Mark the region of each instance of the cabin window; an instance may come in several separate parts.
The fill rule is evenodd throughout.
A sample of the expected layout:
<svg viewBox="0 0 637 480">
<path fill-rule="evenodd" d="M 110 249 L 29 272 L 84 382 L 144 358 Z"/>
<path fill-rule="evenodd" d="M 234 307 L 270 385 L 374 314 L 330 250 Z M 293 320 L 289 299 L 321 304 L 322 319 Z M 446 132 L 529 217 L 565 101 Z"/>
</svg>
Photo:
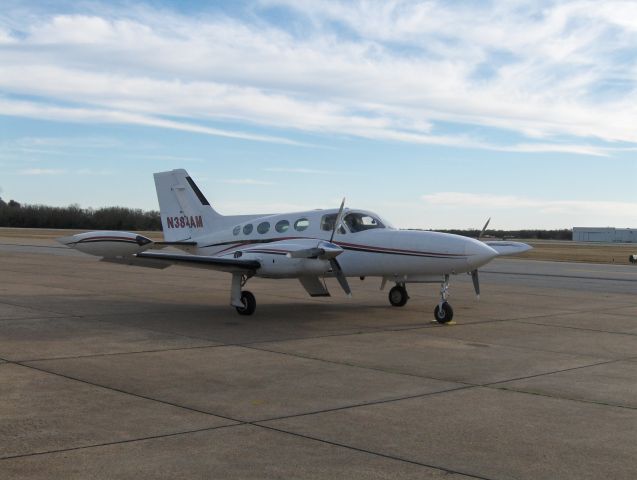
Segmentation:
<svg viewBox="0 0 637 480">
<path fill-rule="evenodd" d="M 287 232 L 290 226 L 290 222 L 287 220 L 280 220 L 275 226 L 275 230 L 280 233 L 284 233 Z"/>
<path fill-rule="evenodd" d="M 268 222 L 261 222 L 257 227 L 257 232 L 260 234 L 264 234 L 268 232 L 270 228 L 270 223 Z"/>
<path fill-rule="evenodd" d="M 233 230 L 233 235 L 238 236 L 241 231 L 241 226 L 236 226 Z"/>
<path fill-rule="evenodd" d="M 348 226 L 349 230 L 353 233 L 371 229 L 385 228 L 382 222 L 378 219 L 368 214 L 354 212 L 346 215 L 344 219 L 344 223 Z"/>
<path fill-rule="evenodd" d="M 310 223 L 308 219 L 306 218 L 302 218 L 297 220 L 294 224 L 295 231 L 296 230 L 300 232 L 305 230 L 309 227 Z"/>
<path fill-rule="evenodd" d="M 253 225 L 252 224 L 248 224 L 243 227 L 243 233 L 246 235 L 248 235 L 252 233 L 253 229 Z"/>
<path fill-rule="evenodd" d="M 335 222 L 338 215 L 337 212 L 333 214 L 328 214 L 323 216 L 321 222 L 321 230 L 330 232 L 333 231 Z M 344 234 L 347 232 L 341 224 L 340 230 L 339 228 L 339 233 Z"/>
</svg>

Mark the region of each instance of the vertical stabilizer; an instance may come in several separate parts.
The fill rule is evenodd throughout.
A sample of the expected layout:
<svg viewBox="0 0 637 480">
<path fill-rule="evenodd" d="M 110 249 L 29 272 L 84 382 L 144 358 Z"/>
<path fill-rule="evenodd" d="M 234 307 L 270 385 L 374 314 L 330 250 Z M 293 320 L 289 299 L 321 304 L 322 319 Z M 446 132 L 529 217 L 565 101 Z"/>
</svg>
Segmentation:
<svg viewBox="0 0 637 480">
<path fill-rule="evenodd" d="M 215 231 L 222 223 L 222 216 L 213 209 L 208 201 L 184 168 L 170 171 L 155 173 L 154 177 L 159 204 L 164 237 L 165 241 L 172 242 L 190 240 Z"/>
</svg>

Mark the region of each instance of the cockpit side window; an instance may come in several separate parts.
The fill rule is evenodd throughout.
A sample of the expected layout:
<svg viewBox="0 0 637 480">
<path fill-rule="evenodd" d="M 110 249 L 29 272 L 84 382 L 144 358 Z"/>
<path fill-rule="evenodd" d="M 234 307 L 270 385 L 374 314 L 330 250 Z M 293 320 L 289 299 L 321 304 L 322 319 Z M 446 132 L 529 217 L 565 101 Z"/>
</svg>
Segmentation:
<svg viewBox="0 0 637 480">
<path fill-rule="evenodd" d="M 321 230 L 330 232 L 333 231 L 335 222 L 338 214 L 334 213 L 332 214 L 328 214 L 323 216 L 321 220 Z M 341 224 L 341 227 L 338 232 L 345 235 L 346 231 Z"/>
<path fill-rule="evenodd" d="M 344 222 L 348 227 L 352 233 L 373 229 L 386 228 L 382 222 L 378 219 L 368 214 L 354 212 L 346 215 L 344 219 Z"/>
</svg>

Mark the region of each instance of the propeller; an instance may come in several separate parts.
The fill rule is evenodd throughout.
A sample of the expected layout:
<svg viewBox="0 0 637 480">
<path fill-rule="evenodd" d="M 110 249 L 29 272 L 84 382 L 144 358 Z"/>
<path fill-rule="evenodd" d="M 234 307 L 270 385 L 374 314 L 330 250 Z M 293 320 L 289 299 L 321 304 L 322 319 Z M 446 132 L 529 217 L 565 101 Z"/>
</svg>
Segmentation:
<svg viewBox="0 0 637 480">
<path fill-rule="evenodd" d="M 330 239 L 330 243 L 333 242 L 334 237 L 338 228 L 341 226 L 342 218 L 343 213 L 345 204 L 345 198 L 343 198 L 340 208 L 334 223 Z"/>
<path fill-rule="evenodd" d="M 479 277 L 478 270 L 476 269 L 470 272 L 472 280 L 477 299 L 480 300 L 480 290 Z M 476 240 L 481 240 L 481 239 L 485 233 L 488 226 L 491 220 L 491 217 L 489 217 L 479 234 Z"/>
<path fill-rule="evenodd" d="M 478 236 L 477 239 L 480 240 L 485 233 L 488 226 L 491 220 L 491 216 L 486 222 L 484 226 Z"/>
<path fill-rule="evenodd" d="M 328 260 L 335 276 L 345 293 L 349 296 L 351 296 L 351 289 L 339 263 L 335 258 L 343 252 L 343 249 L 337 245 L 326 242 L 320 242 L 318 247 L 311 248 L 289 252 L 287 255 L 288 258 L 294 258 Z"/>
<path fill-rule="evenodd" d="M 336 255 L 329 259 L 333 272 L 341 287 L 346 294 L 351 297 L 351 289 L 339 263 L 337 262 Z M 340 228 L 343 217 L 345 203 L 346 199 L 344 197 L 340 206 L 339 211 L 335 219 L 330 239 L 330 244 L 331 244 L 338 229 Z"/>
<path fill-rule="evenodd" d="M 341 287 L 346 294 L 351 297 L 352 293 L 351 294 L 351 289 L 345 276 L 336 258 L 330 259 L 330 264 L 335 275 Z"/>
<path fill-rule="evenodd" d="M 476 269 L 470 272 L 473 283 L 474 288 L 478 301 L 480 298 L 480 290 L 479 277 L 478 270 Z"/>
<path fill-rule="evenodd" d="M 332 242 L 337 230 L 341 225 L 345 203 L 344 197 L 335 220 L 329 242 L 321 241 L 316 247 L 294 251 L 287 254 L 287 258 L 298 258 L 328 260 L 336 278 L 344 292 L 351 297 L 351 289 L 339 263 L 335 258 L 343 252 L 343 249 Z"/>
</svg>

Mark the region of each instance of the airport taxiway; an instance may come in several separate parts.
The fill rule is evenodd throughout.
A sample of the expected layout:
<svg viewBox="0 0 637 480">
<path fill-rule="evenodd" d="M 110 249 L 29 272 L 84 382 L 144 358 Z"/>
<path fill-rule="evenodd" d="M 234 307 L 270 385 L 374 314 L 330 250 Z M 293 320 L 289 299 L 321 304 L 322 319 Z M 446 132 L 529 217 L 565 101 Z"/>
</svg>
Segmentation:
<svg viewBox="0 0 637 480">
<path fill-rule="evenodd" d="M 637 471 L 637 267 L 514 260 L 495 261 L 481 271 L 482 299 L 476 302 L 468 276 L 453 277 L 451 291 L 457 323 L 447 327 L 430 323 L 438 292 L 435 285 L 410 286 L 410 302 L 403 309 L 391 308 L 377 280 L 351 281 L 355 297 L 347 300 L 332 282 L 333 299 L 310 299 L 295 281 L 252 280 L 248 287 L 257 295 L 258 307 L 254 317 L 239 317 L 228 304 L 229 276 L 220 273 L 175 267 L 162 271 L 106 264 L 41 239 L 0 239 L 0 470 L 2 478 L 329 478 L 634 479 Z"/>
</svg>

